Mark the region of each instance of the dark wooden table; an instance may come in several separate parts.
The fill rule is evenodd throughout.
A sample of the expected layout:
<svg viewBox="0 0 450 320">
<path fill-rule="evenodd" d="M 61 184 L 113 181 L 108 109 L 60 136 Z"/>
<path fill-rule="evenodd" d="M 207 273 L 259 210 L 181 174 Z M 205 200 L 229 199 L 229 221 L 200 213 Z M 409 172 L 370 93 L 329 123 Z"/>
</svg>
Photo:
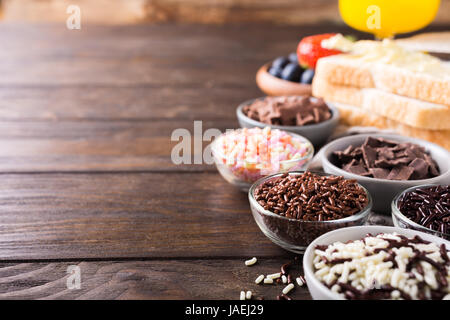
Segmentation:
<svg viewBox="0 0 450 320">
<path fill-rule="evenodd" d="M 259 230 L 252 218 L 246 196 L 223 180 L 212 165 L 174 165 L 170 160 L 171 149 L 177 143 L 170 140 L 173 129 L 186 128 L 192 132 L 194 120 L 202 120 L 204 128 L 236 128 L 235 108 L 241 101 L 261 95 L 254 82 L 255 72 L 260 65 L 276 56 L 292 52 L 302 35 L 337 30 L 333 27 L 316 28 L 257 26 L 139 26 L 117 27 L 86 26 L 80 31 L 68 31 L 64 25 L 4 25 L 0 26 L 0 155 L 0 298 L 125 299 L 238 299 L 240 290 L 246 289 L 270 299 L 280 293 L 282 287 L 256 286 L 254 280 L 258 274 L 277 272 L 280 265 L 294 257 L 270 242 Z M 76 264 L 81 268 L 81 289 L 67 289 L 67 267 Z M 250 268 L 244 266 L 244 260 L 254 256 L 259 258 L 259 264 Z M 306 289 L 297 289 L 291 296 L 306 299 L 310 297 Z"/>
</svg>

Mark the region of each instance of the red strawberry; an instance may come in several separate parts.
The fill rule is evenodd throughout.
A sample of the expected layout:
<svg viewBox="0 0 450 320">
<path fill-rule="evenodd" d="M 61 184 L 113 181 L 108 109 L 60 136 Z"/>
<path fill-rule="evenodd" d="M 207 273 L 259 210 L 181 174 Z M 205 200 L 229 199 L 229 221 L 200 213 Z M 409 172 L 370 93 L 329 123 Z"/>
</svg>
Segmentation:
<svg viewBox="0 0 450 320">
<path fill-rule="evenodd" d="M 322 57 L 333 55 L 341 53 L 341 51 L 337 50 L 330 50 L 322 48 L 321 44 L 322 40 L 330 38 L 336 35 L 335 33 L 329 33 L 327 34 L 323 34 L 310 36 L 303 38 L 300 42 L 298 46 L 297 51 L 298 58 L 300 65 L 310 68 L 314 69 L 316 65 L 318 59 Z"/>
</svg>

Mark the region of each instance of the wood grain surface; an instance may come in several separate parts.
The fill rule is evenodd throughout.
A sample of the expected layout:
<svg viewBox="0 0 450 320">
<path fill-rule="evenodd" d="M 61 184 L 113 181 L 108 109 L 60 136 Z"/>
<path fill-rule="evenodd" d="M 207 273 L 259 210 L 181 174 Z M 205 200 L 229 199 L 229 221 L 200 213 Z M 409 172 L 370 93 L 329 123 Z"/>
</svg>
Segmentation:
<svg viewBox="0 0 450 320">
<path fill-rule="evenodd" d="M 238 299 L 240 290 L 248 288 L 269 299 L 275 298 L 281 287 L 257 287 L 253 281 L 259 273 L 275 272 L 291 255 L 273 244 L 260 232 L 252 217 L 246 195 L 225 182 L 211 165 L 174 165 L 169 157 L 176 142 L 170 140 L 173 130 L 184 127 L 192 133 L 194 120 L 203 120 L 203 129 L 216 128 L 221 130 L 238 127 L 234 109 L 241 102 L 261 95 L 254 82 L 257 68 L 274 57 L 294 51 L 297 41 L 304 35 L 338 30 L 334 26 L 310 27 L 237 26 L 222 27 L 162 25 L 141 25 L 122 27 L 89 26 L 79 31 L 69 31 L 62 25 L 0 24 L 0 38 L 3 48 L 0 52 L 0 240 L 0 299 Z M 80 265 L 82 281 L 80 290 L 66 289 L 68 265 Z M 260 258 L 258 265 L 249 269 L 242 262 L 254 256 Z M 292 296 L 309 299 L 306 289 L 298 289 Z"/>
<path fill-rule="evenodd" d="M 170 140 L 173 129 L 185 128 L 193 132 L 193 120 L 202 120 L 203 129 L 216 128 L 223 130 L 236 127 L 235 108 L 242 101 L 261 95 L 254 82 L 255 71 L 260 64 L 295 46 L 296 32 L 288 29 L 290 38 L 268 29 L 279 45 L 275 49 L 254 39 L 260 29 L 190 26 L 183 28 L 174 26 L 92 27 L 73 33 L 55 26 L 0 25 L 0 39 L 7 46 L 0 54 L 0 167 L 2 180 L 0 197 L 0 299 L 237 299 L 240 291 L 246 287 L 274 299 L 282 288 L 255 288 L 254 281 L 259 268 L 275 268 L 290 255 L 266 239 L 253 221 L 246 196 L 225 182 L 210 165 L 174 165 L 170 160 L 171 149 L 177 143 Z M 80 265 L 82 284 L 81 290 L 69 290 L 66 285 L 68 265 Z M 246 268 L 242 261 L 255 255 L 269 263 L 253 268 Z M 297 298 L 309 298 L 307 291 L 298 290 Z"/>
<path fill-rule="evenodd" d="M 246 194 L 232 187 L 215 172 L 207 173 L 176 173 L 60 174 L 3 175 L 0 187 L 0 260 L 79 259 L 135 258 L 146 257 L 158 258 L 183 257 L 212 257 L 282 256 L 286 253 L 274 245 L 258 230 L 251 214 Z"/>
<path fill-rule="evenodd" d="M 171 137 L 174 130 L 181 128 L 188 130 L 192 135 L 191 144 L 194 144 L 194 120 L 180 120 L 160 119 L 152 122 L 144 121 L 56 121 L 49 122 L 43 121 L 0 121 L 0 148 L 2 152 L 0 158 L 0 172 L 45 172 L 54 171 L 58 172 L 107 171 L 140 171 L 144 170 L 153 171 L 208 171 L 215 170 L 213 166 L 205 164 L 192 165 L 188 163 L 177 165 L 172 162 L 171 157 L 172 148 L 183 140 L 177 138 L 172 141 Z M 219 123 L 212 120 L 202 121 L 202 129 L 216 128 L 222 131 L 228 128 L 234 128 L 238 126 L 236 120 L 224 120 Z M 196 154 L 201 154 L 202 150 L 198 151 L 192 148 L 192 162 Z M 205 147 L 211 142 L 203 141 Z"/>
<path fill-rule="evenodd" d="M 261 274 L 269 274 L 279 272 L 282 263 L 292 261 L 292 257 L 287 257 L 283 259 L 260 259 L 257 265 L 250 267 L 246 267 L 243 260 L 213 259 L 178 260 L 174 261 L 161 260 L 151 261 L 77 262 L 28 263 L 18 263 L 0 264 L 0 299 L 163 299 L 194 299 L 237 300 L 241 290 L 251 290 L 254 298 L 275 299 L 281 292 L 285 285 L 281 284 L 263 285 L 255 285 L 254 280 Z M 68 266 L 79 266 L 81 276 L 81 289 L 67 289 L 68 274 L 67 270 Z M 297 287 L 288 295 L 295 299 L 311 299 L 306 286 Z M 291 272 L 292 276 L 303 274 L 302 269 L 296 266 Z"/>
</svg>

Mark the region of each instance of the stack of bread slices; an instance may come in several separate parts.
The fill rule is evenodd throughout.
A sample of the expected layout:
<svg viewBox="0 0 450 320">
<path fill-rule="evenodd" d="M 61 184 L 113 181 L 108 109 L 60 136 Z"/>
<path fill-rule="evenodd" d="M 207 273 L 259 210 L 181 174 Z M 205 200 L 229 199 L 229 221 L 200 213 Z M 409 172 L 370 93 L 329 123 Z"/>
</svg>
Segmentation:
<svg viewBox="0 0 450 320">
<path fill-rule="evenodd" d="M 363 41 L 346 53 L 322 58 L 318 61 L 312 89 L 313 95 L 335 103 L 339 109 L 343 123 L 352 126 L 371 126 L 383 129 L 391 129 L 403 135 L 424 139 L 440 145 L 450 150 L 450 64 L 423 53 L 409 52 L 392 43 L 384 44 L 378 41 Z"/>
</svg>

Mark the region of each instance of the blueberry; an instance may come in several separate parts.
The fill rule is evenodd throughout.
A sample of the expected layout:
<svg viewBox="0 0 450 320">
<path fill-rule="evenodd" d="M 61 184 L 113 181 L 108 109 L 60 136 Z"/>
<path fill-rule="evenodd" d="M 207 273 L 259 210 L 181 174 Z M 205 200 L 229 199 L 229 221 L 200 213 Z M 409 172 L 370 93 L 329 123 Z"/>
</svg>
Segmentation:
<svg viewBox="0 0 450 320">
<path fill-rule="evenodd" d="M 292 63 L 292 62 L 288 64 L 287 64 L 283 70 L 281 74 L 281 78 L 285 80 L 298 82 L 300 78 L 301 74 L 301 70 L 300 66 L 296 63 Z"/>
<path fill-rule="evenodd" d="M 289 54 L 288 58 L 290 62 L 297 63 L 298 63 L 298 57 L 296 53 L 293 53 Z"/>
<path fill-rule="evenodd" d="M 315 73 L 314 69 L 306 69 L 303 73 L 301 77 L 301 78 L 300 82 L 304 84 L 311 84 Z"/>
<path fill-rule="evenodd" d="M 278 69 L 283 69 L 289 62 L 288 58 L 284 57 L 278 57 L 273 61 L 271 66 Z"/>
<path fill-rule="evenodd" d="M 269 67 L 268 73 L 278 78 L 281 78 L 282 69 L 280 68 L 271 67 L 270 69 Z"/>
</svg>

